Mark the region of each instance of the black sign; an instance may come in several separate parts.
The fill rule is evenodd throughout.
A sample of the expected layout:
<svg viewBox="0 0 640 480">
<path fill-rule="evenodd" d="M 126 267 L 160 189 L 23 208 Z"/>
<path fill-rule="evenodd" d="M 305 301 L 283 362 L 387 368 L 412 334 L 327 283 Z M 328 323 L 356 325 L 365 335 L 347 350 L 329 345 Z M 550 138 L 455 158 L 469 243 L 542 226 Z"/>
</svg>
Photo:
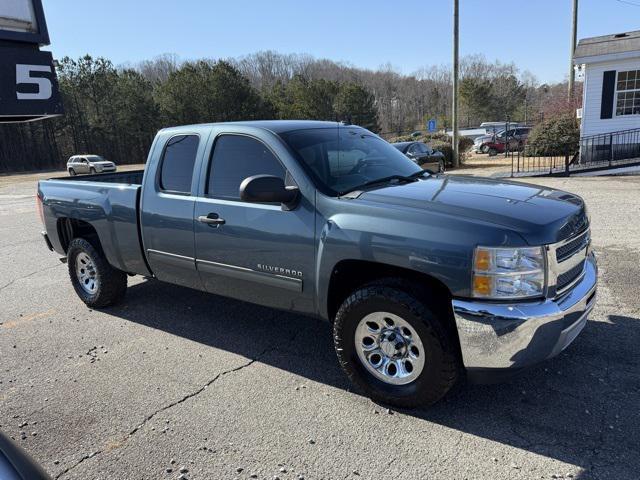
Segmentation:
<svg viewBox="0 0 640 480">
<path fill-rule="evenodd" d="M 59 115 L 63 114 L 63 110 L 51 52 L 40 52 L 37 48 L 19 47 L 0 47 L 0 122 L 25 121 Z"/>
</svg>

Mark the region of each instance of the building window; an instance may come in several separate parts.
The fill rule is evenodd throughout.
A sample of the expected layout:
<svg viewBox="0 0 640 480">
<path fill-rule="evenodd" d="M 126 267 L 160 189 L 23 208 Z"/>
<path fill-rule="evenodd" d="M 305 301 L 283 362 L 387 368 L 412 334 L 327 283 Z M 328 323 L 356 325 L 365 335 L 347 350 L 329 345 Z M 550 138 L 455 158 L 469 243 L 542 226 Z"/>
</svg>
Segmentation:
<svg viewBox="0 0 640 480">
<path fill-rule="evenodd" d="M 628 115 L 636 115 L 640 114 L 640 70 L 618 72 L 617 85 L 616 89 L 617 93 L 616 114 L 617 116 Z"/>
</svg>

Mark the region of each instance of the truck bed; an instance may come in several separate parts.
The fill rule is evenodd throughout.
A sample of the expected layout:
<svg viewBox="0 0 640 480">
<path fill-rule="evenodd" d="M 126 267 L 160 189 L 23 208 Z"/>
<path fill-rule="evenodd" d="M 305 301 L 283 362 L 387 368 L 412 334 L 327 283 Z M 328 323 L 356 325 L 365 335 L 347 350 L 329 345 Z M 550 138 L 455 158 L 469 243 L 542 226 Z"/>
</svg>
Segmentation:
<svg viewBox="0 0 640 480">
<path fill-rule="evenodd" d="M 110 264 L 124 272 L 150 275 L 143 253 L 140 236 L 139 213 L 140 196 L 143 174 L 143 170 L 137 171 L 55 178 L 40 181 L 38 185 L 38 195 L 42 198 L 46 228 L 53 248 L 60 254 L 66 255 L 66 244 L 70 239 L 66 238 L 64 226 L 71 220 L 71 225 L 88 224 L 94 229 L 101 242 L 101 246 Z"/>
<path fill-rule="evenodd" d="M 100 174 L 57 177 L 51 178 L 51 180 L 74 181 L 87 181 L 97 183 L 110 183 L 134 185 L 142 185 L 144 170 L 134 170 L 130 171 Z"/>
</svg>

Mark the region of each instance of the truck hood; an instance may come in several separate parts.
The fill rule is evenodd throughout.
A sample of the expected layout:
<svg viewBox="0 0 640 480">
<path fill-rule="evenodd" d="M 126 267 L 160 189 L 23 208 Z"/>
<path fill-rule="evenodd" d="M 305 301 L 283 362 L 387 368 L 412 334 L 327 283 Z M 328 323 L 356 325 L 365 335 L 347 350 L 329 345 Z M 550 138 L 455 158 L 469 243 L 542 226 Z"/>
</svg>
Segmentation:
<svg viewBox="0 0 640 480">
<path fill-rule="evenodd" d="M 91 161 L 93 162 L 89 162 L 94 165 L 109 166 L 113 165 L 113 162 L 109 161 Z"/>
<path fill-rule="evenodd" d="M 423 209 L 428 211 L 486 222 L 505 227 L 518 233 L 531 245 L 539 245 L 553 243 L 568 238 L 584 229 L 589 224 L 584 202 L 579 196 L 566 192 L 536 185 L 466 176 L 439 175 L 406 184 L 391 185 L 362 193 L 358 200 L 401 208 Z"/>
</svg>

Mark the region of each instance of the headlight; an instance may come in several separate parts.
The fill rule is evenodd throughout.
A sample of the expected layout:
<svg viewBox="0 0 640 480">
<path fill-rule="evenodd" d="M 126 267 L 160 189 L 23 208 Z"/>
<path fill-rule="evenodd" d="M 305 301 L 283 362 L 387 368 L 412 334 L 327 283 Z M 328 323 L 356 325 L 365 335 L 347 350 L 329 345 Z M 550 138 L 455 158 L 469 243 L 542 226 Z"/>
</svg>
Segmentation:
<svg viewBox="0 0 640 480">
<path fill-rule="evenodd" d="M 510 299 L 537 297 L 543 295 L 545 286 L 545 275 L 546 265 L 542 247 L 508 248 L 499 248 L 477 247 L 474 254 L 474 263 L 472 285 L 472 295 L 479 298 Z"/>
</svg>

